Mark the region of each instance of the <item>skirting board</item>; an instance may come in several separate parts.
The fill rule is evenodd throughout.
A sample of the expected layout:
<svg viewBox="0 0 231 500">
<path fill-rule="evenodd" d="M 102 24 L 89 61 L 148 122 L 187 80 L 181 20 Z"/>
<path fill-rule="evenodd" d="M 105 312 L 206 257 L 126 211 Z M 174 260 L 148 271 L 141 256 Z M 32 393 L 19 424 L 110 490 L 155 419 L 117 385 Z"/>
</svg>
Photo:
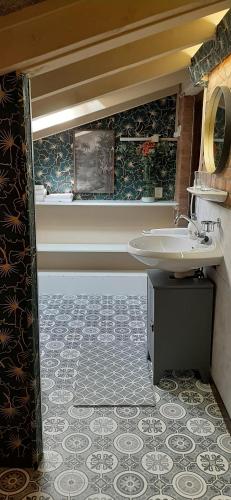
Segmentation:
<svg viewBox="0 0 231 500">
<path fill-rule="evenodd" d="M 112 295 L 141 295 L 146 296 L 147 290 L 147 278 L 145 272 L 74 272 L 40 271 L 38 274 L 38 280 L 39 294 L 53 294 L 76 295 L 82 294 L 101 295 L 105 294 Z"/>
</svg>

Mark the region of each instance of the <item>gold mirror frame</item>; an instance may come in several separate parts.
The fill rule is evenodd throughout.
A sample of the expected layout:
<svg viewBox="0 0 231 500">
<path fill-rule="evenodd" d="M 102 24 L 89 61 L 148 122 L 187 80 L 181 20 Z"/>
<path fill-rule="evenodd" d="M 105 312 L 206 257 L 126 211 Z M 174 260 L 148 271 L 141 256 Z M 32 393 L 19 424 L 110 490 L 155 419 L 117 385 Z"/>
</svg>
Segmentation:
<svg viewBox="0 0 231 500">
<path fill-rule="evenodd" d="M 204 156 L 205 166 L 207 171 L 213 173 L 219 173 L 225 169 L 229 157 L 231 141 L 231 93 L 229 88 L 224 86 L 219 86 L 214 89 L 212 94 L 205 113 L 204 140 Z M 214 156 L 214 130 L 217 110 L 222 93 L 224 98 L 225 108 L 225 118 L 224 141 L 221 156 L 219 162 L 217 166 L 215 165 Z"/>
</svg>

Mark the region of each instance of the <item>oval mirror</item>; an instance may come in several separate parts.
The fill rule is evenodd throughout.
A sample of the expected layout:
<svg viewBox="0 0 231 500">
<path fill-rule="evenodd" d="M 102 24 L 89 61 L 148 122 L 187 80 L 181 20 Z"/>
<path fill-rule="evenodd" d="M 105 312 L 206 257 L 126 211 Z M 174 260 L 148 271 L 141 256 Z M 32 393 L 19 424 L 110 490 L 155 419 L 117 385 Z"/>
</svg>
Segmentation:
<svg viewBox="0 0 231 500">
<path fill-rule="evenodd" d="M 205 117 L 204 140 L 204 153 L 206 171 L 219 173 L 226 167 L 230 152 L 231 136 L 231 93 L 228 87 L 216 87 L 213 92 L 210 100 L 207 106 Z"/>
</svg>

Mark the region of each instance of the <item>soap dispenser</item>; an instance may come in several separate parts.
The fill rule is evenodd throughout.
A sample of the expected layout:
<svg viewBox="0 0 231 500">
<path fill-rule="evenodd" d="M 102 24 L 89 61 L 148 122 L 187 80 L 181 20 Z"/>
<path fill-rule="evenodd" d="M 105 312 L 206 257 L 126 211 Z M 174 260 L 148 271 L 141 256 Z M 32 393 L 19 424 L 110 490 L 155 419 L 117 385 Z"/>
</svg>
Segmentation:
<svg viewBox="0 0 231 500">
<path fill-rule="evenodd" d="M 191 221 L 189 222 L 187 227 L 188 231 L 189 238 L 194 240 L 197 239 L 197 233 L 195 225 L 196 224 L 192 223 L 197 221 L 197 218 L 195 214 L 192 214 L 191 219 Z M 191 222 L 192 221 L 194 222 Z"/>
</svg>

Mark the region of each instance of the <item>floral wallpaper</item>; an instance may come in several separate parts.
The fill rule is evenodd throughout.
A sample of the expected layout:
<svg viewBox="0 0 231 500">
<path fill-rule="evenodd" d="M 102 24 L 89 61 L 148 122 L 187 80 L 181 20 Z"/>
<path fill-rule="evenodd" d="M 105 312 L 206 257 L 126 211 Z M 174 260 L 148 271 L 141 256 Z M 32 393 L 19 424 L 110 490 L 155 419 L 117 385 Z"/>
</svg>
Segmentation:
<svg viewBox="0 0 231 500">
<path fill-rule="evenodd" d="M 231 53 L 231 38 L 230 34 L 231 30 L 231 10 L 229 10 L 219 23 L 216 29 L 216 36 L 212 39 L 202 44 L 202 45 L 191 60 L 190 72 L 192 80 L 195 85 L 207 85 L 207 80 L 206 76 L 219 64 Z"/>
<path fill-rule="evenodd" d="M 34 166 L 35 184 L 44 184 L 48 188 L 50 192 L 67 192 L 72 191 L 74 183 L 74 170 L 73 147 L 73 130 L 69 130 L 34 142 Z"/>
<path fill-rule="evenodd" d="M 0 368 L 0 466 L 23 467 L 30 467 L 38 462 L 42 450 L 41 433 L 41 419 L 39 373 L 39 350 L 36 260 L 32 167 L 29 97 L 27 78 L 11 73 L 0 77 L 0 200 Z"/>
<path fill-rule="evenodd" d="M 150 136 L 157 133 L 164 137 L 172 137 L 175 129 L 176 96 L 170 96 L 108 117 L 88 124 L 81 128 L 72 129 L 34 142 L 34 161 L 35 179 L 37 184 L 45 184 L 51 192 L 68 192 L 74 190 L 75 180 L 75 175 L 73 147 L 74 131 L 79 130 L 113 130 L 115 134 L 115 182 L 113 194 L 99 194 L 75 193 L 75 199 L 100 199 L 133 200 L 140 199 L 142 195 L 143 173 L 144 165 L 139 146 L 143 143 L 131 142 L 121 142 L 120 137 Z M 153 183 L 159 187 L 163 187 L 163 200 L 174 199 L 176 162 L 176 142 L 161 141 L 152 153 L 153 164 L 152 175 Z"/>
</svg>

